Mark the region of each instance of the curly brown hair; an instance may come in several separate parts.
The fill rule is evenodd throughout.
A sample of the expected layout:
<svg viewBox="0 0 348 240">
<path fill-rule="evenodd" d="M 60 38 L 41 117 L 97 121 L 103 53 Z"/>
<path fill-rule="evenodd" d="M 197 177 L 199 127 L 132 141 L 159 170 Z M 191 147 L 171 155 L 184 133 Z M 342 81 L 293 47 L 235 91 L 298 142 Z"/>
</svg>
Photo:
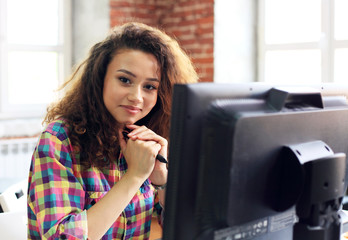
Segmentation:
<svg viewBox="0 0 348 240">
<path fill-rule="evenodd" d="M 103 92 L 104 80 L 109 63 L 120 50 L 127 49 L 140 50 L 144 52 L 153 54 L 157 60 L 161 70 L 161 83 L 158 90 L 158 97 L 156 105 L 146 117 L 138 121 L 137 124 L 146 126 L 158 134 L 168 139 L 173 85 L 177 83 L 183 84 L 196 82 L 198 78 L 196 72 L 190 59 L 175 40 L 159 29 L 140 23 L 132 22 L 113 28 L 106 39 L 94 45 L 91 49 L 87 58 L 76 69 L 69 79 L 60 88 L 64 93 L 62 98 L 48 107 L 44 123 L 48 123 L 57 119 L 62 118 L 71 126 L 70 136 L 72 143 L 80 153 L 80 163 L 86 167 L 95 166 L 99 168 L 107 167 L 112 160 L 116 159 L 119 150 L 119 146 L 117 134 L 118 124 L 105 107 L 103 100 Z"/>
</svg>

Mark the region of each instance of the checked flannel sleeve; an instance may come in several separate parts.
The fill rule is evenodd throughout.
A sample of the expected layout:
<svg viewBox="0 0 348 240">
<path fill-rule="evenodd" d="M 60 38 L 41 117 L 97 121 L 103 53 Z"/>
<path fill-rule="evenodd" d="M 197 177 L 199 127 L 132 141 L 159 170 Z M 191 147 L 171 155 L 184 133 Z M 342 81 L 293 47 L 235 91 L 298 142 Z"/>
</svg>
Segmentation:
<svg viewBox="0 0 348 240">
<path fill-rule="evenodd" d="M 61 128 L 56 129 L 53 127 L 45 130 L 40 137 L 39 142 L 32 158 L 32 162 L 29 175 L 28 200 L 28 239 L 87 239 L 87 215 L 84 209 L 85 199 L 85 192 L 82 184 L 74 174 L 73 163 L 73 150 L 65 131 Z"/>
</svg>

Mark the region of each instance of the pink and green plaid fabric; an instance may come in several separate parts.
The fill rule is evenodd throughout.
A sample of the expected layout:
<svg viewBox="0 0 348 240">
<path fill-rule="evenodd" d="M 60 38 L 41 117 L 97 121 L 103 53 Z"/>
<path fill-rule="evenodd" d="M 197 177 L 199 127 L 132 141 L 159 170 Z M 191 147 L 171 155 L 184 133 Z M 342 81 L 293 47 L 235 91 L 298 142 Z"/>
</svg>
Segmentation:
<svg viewBox="0 0 348 240">
<path fill-rule="evenodd" d="M 41 135 L 37 146 L 33 154 L 29 176 L 28 199 L 28 239 L 87 239 L 88 228 L 86 211 L 103 197 L 120 179 L 127 169 L 126 161 L 122 155 L 106 170 L 100 170 L 93 167 L 84 171 L 79 163 L 80 153 L 75 151 L 69 139 L 69 128 L 63 120 L 57 120 L 47 126 Z M 158 201 L 157 195 L 149 180 L 146 180 L 128 205 L 106 233 L 102 239 L 149 239 L 151 220 L 153 215 L 159 216 L 162 210 Z"/>
</svg>

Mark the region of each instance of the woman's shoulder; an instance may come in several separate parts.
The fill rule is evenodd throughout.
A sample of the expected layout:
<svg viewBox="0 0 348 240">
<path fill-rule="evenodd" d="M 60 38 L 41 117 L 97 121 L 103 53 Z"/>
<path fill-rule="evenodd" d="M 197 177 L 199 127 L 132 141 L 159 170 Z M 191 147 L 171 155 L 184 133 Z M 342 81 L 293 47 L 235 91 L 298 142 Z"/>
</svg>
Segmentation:
<svg viewBox="0 0 348 240">
<path fill-rule="evenodd" d="M 49 133 L 55 136 L 62 141 L 68 138 L 69 138 L 69 134 L 71 130 L 71 128 L 67 121 L 66 120 L 61 118 L 53 121 L 48 124 L 44 130 L 44 133 Z"/>
</svg>

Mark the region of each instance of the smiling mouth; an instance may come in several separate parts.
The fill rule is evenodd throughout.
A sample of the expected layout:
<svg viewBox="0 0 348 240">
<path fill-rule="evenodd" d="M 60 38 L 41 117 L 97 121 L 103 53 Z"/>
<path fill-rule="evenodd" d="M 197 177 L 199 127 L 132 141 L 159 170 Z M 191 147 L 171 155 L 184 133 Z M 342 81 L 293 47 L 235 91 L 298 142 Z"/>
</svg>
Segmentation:
<svg viewBox="0 0 348 240">
<path fill-rule="evenodd" d="M 141 112 L 141 108 L 135 107 L 134 106 L 130 106 L 122 105 L 123 108 L 128 112 L 132 114 L 135 114 Z"/>
</svg>

